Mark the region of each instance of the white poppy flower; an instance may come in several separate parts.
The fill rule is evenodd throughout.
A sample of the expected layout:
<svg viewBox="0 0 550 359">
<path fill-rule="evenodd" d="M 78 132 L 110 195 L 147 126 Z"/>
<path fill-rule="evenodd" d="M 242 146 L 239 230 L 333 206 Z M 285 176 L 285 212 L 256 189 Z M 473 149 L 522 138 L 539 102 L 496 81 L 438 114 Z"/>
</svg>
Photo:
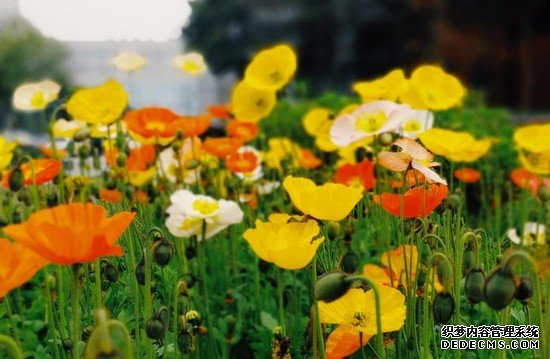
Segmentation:
<svg viewBox="0 0 550 359">
<path fill-rule="evenodd" d="M 53 133 L 55 137 L 62 138 L 72 139 L 77 132 L 86 127 L 87 127 L 87 123 L 83 121 L 77 120 L 68 121 L 64 119 L 59 119 L 54 122 L 53 127 Z"/>
<path fill-rule="evenodd" d="M 202 55 L 200 53 L 193 52 L 183 55 L 176 56 L 174 59 L 174 64 L 182 71 L 192 75 L 201 75 L 207 70 L 207 66 Z"/>
<path fill-rule="evenodd" d="M 281 183 L 278 181 L 264 181 L 266 182 L 255 183 L 255 188 L 258 192 L 258 194 L 263 195 L 269 194 L 271 193 L 281 186 Z"/>
<path fill-rule="evenodd" d="M 146 63 L 146 59 L 140 55 L 136 53 L 132 52 L 124 52 L 114 57 L 111 61 L 116 68 L 121 71 L 126 72 L 133 72 L 138 70 L 142 68 Z"/>
<path fill-rule="evenodd" d="M 204 239 L 210 238 L 232 224 L 236 224 L 241 222 L 244 215 L 237 203 L 225 200 L 216 200 L 211 197 L 203 195 L 196 195 L 187 190 L 178 190 L 170 197 L 171 203 L 167 210 L 169 216 L 166 221 L 166 225 L 173 235 L 181 237 L 189 237 L 195 235 L 199 235 L 200 241 L 204 224 L 205 227 L 205 234 Z"/>
<path fill-rule="evenodd" d="M 57 99 L 62 86 L 51 80 L 45 80 L 37 83 L 30 83 L 19 86 L 15 91 L 13 97 L 13 105 L 17 110 L 26 111 L 34 111 L 43 110 L 48 104 Z"/>
<path fill-rule="evenodd" d="M 518 234 L 517 229 L 512 228 L 507 231 L 507 235 L 510 240 L 514 243 L 520 245 L 523 241 L 523 245 L 527 246 L 538 245 L 544 245 L 546 242 L 545 225 L 533 222 L 527 222 L 524 224 L 523 235 L 522 239 Z"/>
<path fill-rule="evenodd" d="M 345 114 L 335 119 L 330 130 L 330 139 L 336 146 L 345 147 L 351 144 L 362 140 L 370 136 L 376 135 L 385 132 L 397 132 L 401 124 L 402 118 L 394 116 L 398 110 L 409 109 L 411 108 L 405 105 L 401 105 L 394 102 L 383 100 L 368 103 L 360 106 L 350 114 Z"/>
<path fill-rule="evenodd" d="M 420 133 L 422 133 L 432 128 L 434 123 L 434 116 L 432 112 L 427 110 L 402 109 L 394 112 L 394 117 L 402 124 L 400 132 L 404 136 L 412 139 L 416 139 Z"/>
</svg>

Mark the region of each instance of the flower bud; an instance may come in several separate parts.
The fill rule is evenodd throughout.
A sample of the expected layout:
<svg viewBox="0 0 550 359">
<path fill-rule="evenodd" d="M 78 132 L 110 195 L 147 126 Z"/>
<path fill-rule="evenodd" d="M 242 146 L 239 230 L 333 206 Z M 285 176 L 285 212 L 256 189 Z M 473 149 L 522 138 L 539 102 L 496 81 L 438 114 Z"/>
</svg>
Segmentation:
<svg viewBox="0 0 550 359">
<path fill-rule="evenodd" d="M 102 277 L 108 281 L 108 282 L 113 283 L 117 282 L 119 278 L 119 270 L 112 264 L 108 261 L 106 260 L 102 260 L 101 265 L 101 271 Z"/>
<path fill-rule="evenodd" d="M 73 137 L 73 138 L 75 142 L 81 142 L 89 138 L 89 137 L 91 133 L 90 129 L 88 127 L 84 127 L 76 132 Z"/>
<path fill-rule="evenodd" d="M 162 240 L 156 242 L 153 246 L 152 251 L 153 255 L 153 259 L 157 264 L 161 266 L 165 266 L 169 264 L 173 258 L 175 253 L 175 247 L 170 241 L 166 240 Z"/>
<path fill-rule="evenodd" d="M 18 200 L 25 204 L 26 206 L 30 206 L 32 202 L 32 194 L 29 188 L 23 188 L 22 190 L 18 192 L 17 196 Z"/>
<path fill-rule="evenodd" d="M 476 262 L 476 258 L 475 253 L 473 250 L 467 250 L 463 252 L 462 263 L 462 272 L 463 276 L 466 276 L 474 267 Z"/>
<path fill-rule="evenodd" d="M 434 317 L 434 321 L 438 324 L 446 324 L 450 319 L 454 312 L 455 306 L 455 302 L 453 298 L 449 293 L 445 292 L 441 292 L 436 295 L 433 301 L 432 306 L 433 313 Z"/>
<path fill-rule="evenodd" d="M 24 182 L 24 176 L 20 168 L 16 168 L 10 173 L 8 181 L 9 187 L 11 191 L 16 192 L 20 190 L 23 186 Z"/>
<path fill-rule="evenodd" d="M 515 297 L 515 299 L 523 303 L 523 304 L 527 304 L 528 300 L 533 296 L 533 287 L 532 282 L 530 278 L 525 276 L 521 276 L 517 279 L 519 280 L 518 288 Z"/>
<path fill-rule="evenodd" d="M 341 272 L 332 272 L 324 275 L 319 278 L 316 283 L 314 289 L 314 295 L 315 299 L 320 301 L 327 302 L 331 302 L 341 297 L 346 294 L 350 287 L 351 283 L 345 280 L 347 275 Z"/>
<path fill-rule="evenodd" d="M 350 250 L 343 256 L 342 261 L 342 267 L 345 273 L 348 274 L 354 273 L 359 265 L 359 259 L 357 255 L 352 251 Z"/>
<path fill-rule="evenodd" d="M 116 160 L 116 163 L 118 167 L 125 167 L 127 158 L 127 156 L 125 153 L 121 152 L 122 153 L 118 153 Z"/>
<path fill-rule="evenodd" d="M 462 198 L 459 194 L 453 193 L 449 195 L 446 200 L 447 207 L 453 210 L 457 210 L 458 208 L 462 206 L 463 202 Z"/>
<path fill-rule="evenodd" d="M 386 146 L 388 146 L 392 144 L 393 140 L 393 136 L 391 133 L 385 132 L 383 133 L 381 133 L 378 137 L 378 139 L 381 145 Z"/>
<path fill-rule="evenodd" d="M 126 137 L 123 132 L 118 132 L 115 139 L 115 145 L 117 149 L 122 150 L 126 147 Z"/>
<path fill-rule="evenodd" d="M 184 354 L 188 354 L 194 351 L 195 349 L 192 338 L 190 334 L 187 330 L 181 330 L 178 335 L 177 340 L 177 344 L 180 351 Z"/>
<path fill-rule="evenodd" d="M 550 188 L 544 185 L 541 185 L 538 190 L 538 197 L 544 202 L 549 201 L 550 199 Z"/>
<path fill-rule="evenodd" d="M 79 158 L 84 159 L 88 158 L 90 155 L 91 154 L 91 150 L 89 146 L 87 145 L 82 145 L 78 150 L 78 154 Z"/>
<path fill-rule="evenodd" d="M 56 192 L 50 192 L 46 197 L 46 205 L 50 208 L 57 206 L 59 203 L 59 201 L 58 196 Z"/>
<path fill-rule="evenodd" d="M 73 343 L 71 339 L 67 338 L 66 338 L 62 340 L 62 345 L 64 349 L 64 350 L 68 351 L 73 349 Z"/>
<path fill-rule="evenodd" d="M 464 291 L 468 300 L 471 304 L 476 304 L 481 302 L 484 298 L 485 277 L 485 273 L 480 269 L 471 269 L 468 274 L 465 281 Z"/>
<path fill-rule="evenodd" d="M 486 280 L 485 289 L 485 300 L 490 307 L 496 310 L 501 310 L 507 307 L 514 298 L 517 291 L 516 279 L 511 271 L 502 267 L 497 267 Z"/>
<path fill-rule="evenodd" d="M 146 333 L 149 338 L 157 340 L 163 338 L 165 333 L 165 324 L 163 320 L 155 316 L 154 316 L 146 322 Z"/>
<path fill-rule="evenodd" d="M 143 286 L 144 284 L 145 286 L 145 269 L 146 271 L 145 264 L 145 252 L 144 255 L 142 258 L 141 262 L 136 266 L 135 273 L 136 279 L 139 284 Z"/>
</svg>

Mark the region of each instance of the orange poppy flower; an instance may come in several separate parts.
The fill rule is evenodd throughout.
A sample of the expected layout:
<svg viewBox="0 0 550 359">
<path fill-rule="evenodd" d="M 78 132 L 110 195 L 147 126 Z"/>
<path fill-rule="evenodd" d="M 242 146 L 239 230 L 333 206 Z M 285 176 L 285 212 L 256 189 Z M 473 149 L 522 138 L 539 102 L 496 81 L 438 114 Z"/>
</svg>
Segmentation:
<svg viewBox="0 0 550 359">
<path fill-rule="evenodd" d="M 0 237 L 0 298 L 2 298 L 10 291 L 22 285 L 32 278 L 36 272 L 48 263 L 49 261 L 28 249 L 19 243 L 14 243 Z"/>
<path fill-rule="evenodd" d="M 454 176 L 460 181 L 468 184 L 478 182 L 481 177 L 481 173 L 478 171 L 474 169 L 467 167 L 463 167 L 465 168 L 458 169 L 454 171 Z"/>
<path fill-rule="evenodd" d="M 242 147 L 243 143 L 242 139 L 225 137 L 221 137 L 219 138 L 209 138 L 205 140 L 202 146 L 203 150 L 212 155 L 221 159 L 225 159 L 229 155 L 237 152 L 240 147 Z"/>
<path fill-rule="evenodd" d="M 125 167 L 130 171 L 145 171 L 150 165 L 154 163 L 155 159 L 156 151 L 154 145 L 147 144 L 131 150 L 127 158 Z M 118 150 L 113 147 L 105 151 L 105 158 L 108 165 L 112 167 L 116 167 L 116 159 L 118 155 Z"/>
<path fill-rule="evenodd" d="M 148 202 L 148 196 L 146 192 L 138 190 L 138 191 L 135 192 L 133 197 L 133 201 L 137 203 L 142 203 L 144 204 Z"/>
<path fill-rule="evenodd" d="M 113 255 L 120 256 L 124 255 L 122 249 L 116 242 L 132 221 L 136 214 L 128 211 L 121 211 L 108 219 L 107 212 L 101 205 L 92 204 L 72 203 L 38 211 L 30 215 L 26 222 L 19 224 L 9 225 L 4 228 L 4 233 L 19 243 L 50 261 L 56 264 L 69 265 L 80 263 L 88 263 L 100 257 Z"/>
<path fill-rule="evenodd" d="M 298 161 L 300 166 L 307 169 L 313 169 L 317 168 L 323 164 L 322 160 L 314 155 L 311 151 L 307 149 L 301 148 L 299 152 L 299 157 Z"/>
<path fill-rule="evenodd" d="M 54 155 L 54 153 L 53 149 L 49 146 L 40 146 L 39 151 L 46 157 L 52 159 L 56 159 Z M 60 149 L 56 149 L 56 152 L 58 159 L 62 159 L 66 157 L 67 155 L 67 151 Z"/>
<path fill-rule="evenodd" d="M 116 189 L 109 190 L 107 189 L 101 189 L 100 192 L 100 197 L 103 201 L 113 203 L 118 203 L 122 202 L 123 198 L 123 196 L 122 192 Z"/>
<path fill-rule="evenodd" d="M 183 116 L 185 117 L 180 117 L 177 121 L 176 127 L 182 130 L 184 137 L 196 137 L 201 135 L 209 129 L 211 121 L 211 118 L 209 114 L 205 114 L 199 116 L 191 117 Z"/>
<path fill-rule="evenodd" d="M 250 122 L 246 122 L 234 120 L 228 123 L 227 128 L 227 132 L 230 137 L 239 138 L 246 142 L 251 140 L 256 137 L 259 131 L 259 127 L 257 124 Z"/>
<path fill-rule="evenodd" d="M 349 186 L 363 186 L 367 191 L 373 188 L 376 182 L 374 174 L 374 167 L 373 163 L 367 160 L 364 160 L 356 164 L 347 163 L 343 165 L 338 168 L 334 177 L 334 182 L 343 184 Z"/>
<path fill-rule="evenodd" d="M 397 217 L 412 218 L 427 216 L 448 196 L 448 187 L 444 185 L 432 183 L 426 188 L 423 186 L 414 187 L 403 194 L 386 193 L 374 196 L 374 203 L 382 206 L 385 211 Z"/>
<path fill-rule="evenodd" d="M 360 333 L 352 327 L 345 325 L 340 325 L 331 332 L 326 343 L 326 359 L 341 359 L 350 356 L 361 347 L 361 343 L 365 346 L 370 339 L 370 336 L 363 334 L 362 338 L 360 337 Z"/>
<path fill-rule="evenodd" d="M 510 177 L 513 183 L 517 186 L 524 189 L 528 189 L 533 195 L 536 195 L 539 187 L 542 183 L 542 179 L 537 175 L 523 168 L 515 169 L 511 172 Z"/>
<path fill-rule="evenodd" d="M 226 161 L 226 165 L 229 170 L 233 172 L 240 173 L 246 173 L 251 172 L 257 167 L 258 163 L 258 157 L 252 152 L 237 152 L 227 156 Z"/>
<path fill-rule="evenodd" d="M 24 185 L 33 185 L 35 180 L 37 185 L 41 185 L 54 179 L 60 171 L 62 166 L 61 162 L 53 159 L 39 158 L 41 159 L 35 159 L 21 165 L 20 168 L 24 177 Z M 9 187 L 9 178 L 12 172 L 10 171 L 3 174 L 2 185 L 7 188 Z"/>
<path fill-rule="evenodd" d="M 223 119 L 227 120 L 232 118 L 232 116 L 229 111 L 227 103 L 223 105 L 213 105 L 208 107 L 208 111 L 212 117 L 218 118 L 219 119 Z"/>
<path fill-rule="evenodd" d="M 149 140 L 149 139 L 162 141 L 160 140 L 170 140 L 175 137 L 179 128 L 178 123 L 179 116 L 167 109 L 158 107 L 149 107 L 138 110 L 131 111 L 124 116 L 124 120 L 130 133 L 134 135 L 138 140 L 142 139 Z"/>
</svg>

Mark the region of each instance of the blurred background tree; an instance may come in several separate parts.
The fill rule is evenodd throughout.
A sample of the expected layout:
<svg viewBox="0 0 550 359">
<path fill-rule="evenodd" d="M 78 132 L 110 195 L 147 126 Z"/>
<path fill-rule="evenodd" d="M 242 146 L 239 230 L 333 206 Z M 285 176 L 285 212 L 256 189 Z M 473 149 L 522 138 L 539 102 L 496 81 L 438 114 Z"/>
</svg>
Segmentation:
<svg viewBox="0 0 550 359">
<path fill-rule="evenodd" d="M 484 90 L 490 104 L 526 109 L 548 109 L 549 104 L 547 95 L 550 91 L 550 72 L 545 60 L 550 54 L 550 24 L 547 20 L 548 0 L 525 0 L 520 2 L 508 0 L 300 0 L 195 0 L 189 24 L 183 31 L 186 45 L 204 54 L 214 72 L 242 71 L 255 50 L 283 40 L 294 45 L 299 53 L 299 78 L 306 80 L 315 93 L 327 90 L 349 90 L 352 81 L 375 78 L 396 67 L 402 67 L 409 71 L 421 63 L 434 63 L 442 65 L 449 71 L 458 74 L 467 84 Z"/>
<path fill-rule="evenodd" d="M 13 120 L 13 114 L 10 115 L 12 95 L 15 88 L 22 83 L 30 81 L 34 82 L 49 78 L 64 84 L 68 81 L 68 76 L 64 69 L 64 60 L 66 56 L 66 52 L 62 45 L 55 41 L 43 37 L 40 32 L 23 19 L 17 17 L 0 28 L 0 128 L 4 128 L 8 120 Z M 21 121 L 21 127 L 31 131 L 37 127 L 33 122 Z M 18 114 L 16 116 L 30 116 Z M 42 126 L 37 129 L 42 131 Z"/>
</svg>

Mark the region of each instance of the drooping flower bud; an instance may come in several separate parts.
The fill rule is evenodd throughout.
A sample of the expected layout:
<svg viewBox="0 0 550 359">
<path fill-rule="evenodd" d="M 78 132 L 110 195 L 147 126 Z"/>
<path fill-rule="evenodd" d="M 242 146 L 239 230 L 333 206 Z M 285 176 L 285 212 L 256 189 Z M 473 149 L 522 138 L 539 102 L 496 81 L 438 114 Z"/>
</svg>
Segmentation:
<svg viewBox="0 0 550 359">
<path fill-rule="evenodd" d="M 441 292 L 436 295 L 433 301 L 432 306 L 434 318 L 434 321 L 439 324 L 445 324 L 449 321 L 452 316 L 454 312 L 455 306 L 455 302 L 452 296 L 447 292 Z"/>
<path fill-rule="evenodd" d="M 532 282 L 530 278 L 525 276 L 521 276 L 518 278 L 519 282 L 518 288 L 515 297 L 515 299 L 519 301 L 523 304 L 527 304 L 528 300 L 533 296 L 533 287 Z"/>
<path fill-rule="evenodd" d="M 359 265 L 359 259 L 357 255 L 352 250 L 348 250 L 348 252 L 343 256 L 342 261 L 342 268 L 346 274 L 349 274 L 354 273 Z"/>
<path fill-rule="evenodd" d="M 320 301 L 327 302 L 331 302 L 341 297 L 346 294 L 352 284 L 344 279 L 347 277 L 345 273 L 339 272 L 332 272 L 322 275 L 317 281 L 314 288 L 314 295 L 315 299 Z"/>
<path fill-rule="evenodd" d="M 501 266 L 499 266 L 494 270 L 486 280 L 485 289 L 485 300 L 490 307 L 496 310 L 501 310 L 507 307 L 514 298 L 517 291 L 517 286 L 516 279 L 511 271 Z"/>
<path fill-rule="evenodd" d="M 471 304 L 476 304 L 481 302 L 484 298 L 485 277 L 485 273 L 480 269 L 471 269 L 468 274 L 465 281 L 464 291 L 468 300 Z"/>
<path fill-rule="evenodd" d="M 165 266 L 169 264 L 173 258 L 175 253 L 175 246 L 168 240 L 164 239 L 156 242 L 153 246 L 152 251 L 153 255 L 153 259 L 157 264 L 161 266 Z"/>
<path fill-rule="evenodd" d="M 89 137 L 91 133 L 90 129 L 88 127 L 84 127 L 79 130 L 74 134 L 73 138 L 75 142 L 81 142 L 89 138 Z"/>
<path fill-rule="evenodd" d="M 23 186 L 24 181 L 24 177 L 23 173 L 20 168 L 16 168 L 10 173 L 8 181 L 9 187 L 11 191 L 16 192 L 20 190 Z"/>
</svg>

